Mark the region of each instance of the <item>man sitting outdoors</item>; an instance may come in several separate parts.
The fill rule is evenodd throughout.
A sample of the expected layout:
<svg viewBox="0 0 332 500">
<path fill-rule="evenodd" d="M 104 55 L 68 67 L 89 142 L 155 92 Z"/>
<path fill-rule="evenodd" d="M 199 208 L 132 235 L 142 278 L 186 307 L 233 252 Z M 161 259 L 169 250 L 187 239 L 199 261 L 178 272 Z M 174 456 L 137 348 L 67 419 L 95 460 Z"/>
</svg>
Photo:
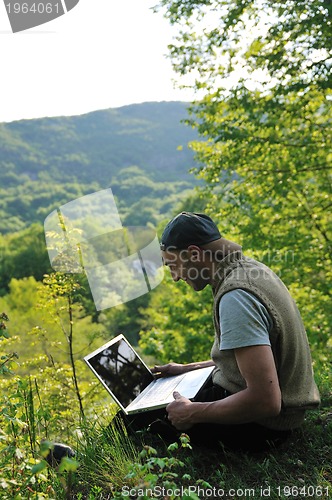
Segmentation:
<svg viewBox="0 0 332 500">
<path fill-rule="evenodd" d="M 214 296 L 213 312 L 215 335 L 210 360 L 185 364 L 172 363 L 154 367 L 153 371 L 161 376 L 173 375 L 211 365 L 215 366 L 210 385 L 198 400 L 190 401 L 175 391 L 173 401 L 166 408 L 168 422 L 158 426 L 158 421 L 151 425 L 151 431 L 163 434 L 186 432 L 194 443 L 213 446 L 217 443 L 237 449 L 260 450 L 284 441 L 292 431 L 303 423 L 306 410 L 316 408 L 320 401 L 312 370 L 312 362 L 306 333 L 297 307 L 285 285 L 271 269 L 259 262 L 244 256 L 239 245 L 222 237 L 215 223 L 207 215 L 188 212 L 182 212 L 168 223 L 161 238 L 161 248 L 164 264 L 169 268 L 174 281 L 183 280 L 197 292 L 210 285 Z"/>
</svg>

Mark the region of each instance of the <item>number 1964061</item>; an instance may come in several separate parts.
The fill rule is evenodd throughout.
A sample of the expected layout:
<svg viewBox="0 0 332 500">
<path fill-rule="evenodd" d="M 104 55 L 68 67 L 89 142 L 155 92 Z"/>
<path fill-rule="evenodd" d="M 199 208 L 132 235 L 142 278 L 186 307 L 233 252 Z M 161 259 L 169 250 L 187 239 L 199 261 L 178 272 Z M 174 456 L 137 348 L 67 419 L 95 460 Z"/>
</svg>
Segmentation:
<svg viewBox="0 0 332 500">
<path fill-rule="evenodd" d="M 329 498 L 329 488 L 320 486 L 281 486 L 277 487 L 278 496 L 283 497 L 287 497 L 296 498 L 300 497 L 309 498 L 314 498 L 316 499 L 321 497 L 324 498 Z"/>
<path fill-rule="evenodd" d="M 13 4 L 8 3 L 6 6 L 8 14 L 14 13 L 15 14 L 27 14 L 25 13 L 41 14 L 45 13 L 49 14 L 54 13 L 58 14 L 60 11 L 60 2 L 54 3 L 47 2 L 49 3 L 43 3 L 41 2 L 30 5 L 27 3 L 19 3 L 17 2 Z"/>
</svg>

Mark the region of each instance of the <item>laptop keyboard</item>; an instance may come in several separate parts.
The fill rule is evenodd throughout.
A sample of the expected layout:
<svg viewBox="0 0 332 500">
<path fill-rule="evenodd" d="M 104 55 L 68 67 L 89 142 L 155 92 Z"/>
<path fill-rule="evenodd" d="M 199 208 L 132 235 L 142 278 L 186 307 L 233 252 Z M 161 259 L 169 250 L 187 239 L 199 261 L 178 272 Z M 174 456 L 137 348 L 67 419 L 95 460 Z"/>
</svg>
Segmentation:
<svg viewBox="0 0 332 500">
<path fill-rule="evenodd" d="M 159 379 L 158 386 L 158 392 L 153 386 L 150 391 L 145 394 L 143 400 L 145 405 L 147 403 L 152 403 L 155 401 L 162 401 L 168 398 L 176 388 L 181 381 L 183 377 L 179 378 L 177 383 L 175 385 L 173 377 L 169 378 L 165 377 L 166 378 Z"/>
</svg>

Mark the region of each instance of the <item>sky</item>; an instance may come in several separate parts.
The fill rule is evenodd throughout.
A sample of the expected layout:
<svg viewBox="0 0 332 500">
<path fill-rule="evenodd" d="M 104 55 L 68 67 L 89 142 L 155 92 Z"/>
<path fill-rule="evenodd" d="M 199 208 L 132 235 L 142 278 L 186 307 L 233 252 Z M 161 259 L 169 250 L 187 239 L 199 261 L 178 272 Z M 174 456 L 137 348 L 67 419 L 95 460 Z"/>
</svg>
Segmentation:
<svg viewBox="0 0 332 500">
<path fill-rule="evenodd" d="M 149 101 L 192 100 L 193 93 L 175 88 L 173 79 L 178 77 L 172 72 L 171 63 L 167 58 L 167 46 L 172 40 L 174 30 L 160 13 L 154 14 L 151 9 L 158 0 L 80 0 L 78 4 L 64 15 L 40 26 L 16 33 L 12 33 L 4 2 L 0 2 L 0 37 L 1 57 L 0 122 L 49 116 L 77 115 L 97 110 L 118 107 L 129 104 Z"/>
</svg>

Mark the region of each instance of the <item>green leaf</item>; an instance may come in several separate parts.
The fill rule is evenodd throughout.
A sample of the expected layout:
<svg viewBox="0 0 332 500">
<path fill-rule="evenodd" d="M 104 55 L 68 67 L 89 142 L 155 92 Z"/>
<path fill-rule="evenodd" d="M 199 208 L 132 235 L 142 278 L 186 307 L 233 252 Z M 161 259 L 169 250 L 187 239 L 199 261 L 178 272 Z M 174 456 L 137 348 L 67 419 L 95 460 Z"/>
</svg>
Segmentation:
<svg viewBox="0 0 332 500">
<path fill-rule="evenodd" d="M 174 442 L 175 443 L 170 444 L 167 449 L 169 450 L 167 451 L 173 452 L 177 450 L 178 450 L 178 443 Z"/>
<path fill-rule="evenodd" d="M 59 472 L 76 472 L 76 471 L 79 466 L 79 462 L 71 458 L 67 457 L 63 457 L 61 460 L 59 467 Z"/>
<path fill-rule="evenodd" d="M 48 466 L 47 462 L 44 460 L 42 460 L 42 461 L 34 465 L 31 469 L 31 473 L 34 475 L 39 473 L 47 468 Z"/>
<path fill-rule="evenodd" d="M 54 448 L 54 444 L 51 441 L 45 440 L 40 443 L 40 454 L 44 457 L 45 457 L 49 454 L 50 450 L 51 450 Z"/>
</svg>

